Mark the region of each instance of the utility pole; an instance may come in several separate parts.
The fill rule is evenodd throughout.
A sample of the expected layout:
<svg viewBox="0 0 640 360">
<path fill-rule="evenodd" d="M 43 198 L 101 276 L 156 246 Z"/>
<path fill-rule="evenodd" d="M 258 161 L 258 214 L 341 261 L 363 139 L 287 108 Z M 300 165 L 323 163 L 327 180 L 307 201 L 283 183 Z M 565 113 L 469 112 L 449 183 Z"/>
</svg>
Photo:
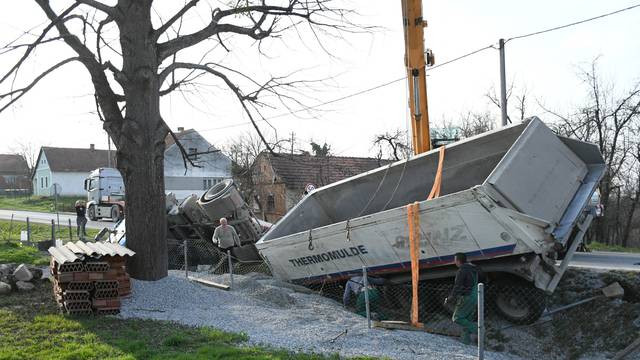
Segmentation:
<svg viewBox="0 0 640 360">
<path fill-rule="evenodd" d="M 507 105 L 506 86 L 506 81 L 505 58 L 505 43 L 504 39 L 499 39 L 499 45 L 500 67 L 500 102 L 502 125 L 503 127 L 508 125 Z"/>
</svg>

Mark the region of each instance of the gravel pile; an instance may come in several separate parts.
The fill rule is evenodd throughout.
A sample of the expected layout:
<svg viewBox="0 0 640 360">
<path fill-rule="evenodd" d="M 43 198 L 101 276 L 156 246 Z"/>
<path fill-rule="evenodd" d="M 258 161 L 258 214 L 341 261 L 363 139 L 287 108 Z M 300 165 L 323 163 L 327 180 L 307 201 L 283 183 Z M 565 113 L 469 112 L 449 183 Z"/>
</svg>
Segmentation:
<svg viewBox="0 0 640 360">
<path fill-rule="evenodd" d="M 151 282 L 133 280 L 132 296 L 123 302 L 120 316 L 126 318 L 141 318 L 173 321 L 190 326 L 209 326 L 232 332 L 243 332 L 249 335 L 251 344 L 282 348 L 298 352 L 333 354 L 338 353 L 342 356 L 368 355 L 398 359 L 476 359 L 476 347 L 462 345 L 456 339 L 420 332 L 374 329 L 368 330 L 364 319 L 343 309 L 337 302 L 319 295 L 309 294 L 307 290 L 258 274 L 234 275 L 234 290 L 227 291 L 210 288 L 186 280 L 183 273 L 171 271 L 169 276 L 159 281 Z M 486 353 L 486 359 L 512 359 L 509 355 L 497 353 Z M 212 276 L 210 280 L 228 284 L 228 276 Z"/>
</svg>

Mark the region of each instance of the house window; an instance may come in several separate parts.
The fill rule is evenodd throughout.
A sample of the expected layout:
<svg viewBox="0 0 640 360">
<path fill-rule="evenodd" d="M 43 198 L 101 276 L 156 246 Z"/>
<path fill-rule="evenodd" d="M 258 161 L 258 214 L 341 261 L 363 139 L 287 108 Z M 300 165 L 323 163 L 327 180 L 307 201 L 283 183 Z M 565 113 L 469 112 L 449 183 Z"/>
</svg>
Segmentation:
<svg viewBox="0 0 640 360">
<path fill-rule="evenodd" d="M 46 177 L 45 180 L 45 188 L 48 188 L 49 186 L 48 181 L 48 177 Z"/>
<path fill-rule="evenodd" d="M 41 177 L 40 180 L 40 184 L 41 188 L 44 188 L 44 178 Z"/>
<path fill-rule="evenodd" d="M 190 157 L 194 160 L 197 160 L 197 148 L 188 148 Z"/>
<path fill-rule="evenodd" d="M 275 209 L 275 198 L 273 194 L 269 194 L 267 200 L 267 211 L 274 211 Z"/>
</svg>

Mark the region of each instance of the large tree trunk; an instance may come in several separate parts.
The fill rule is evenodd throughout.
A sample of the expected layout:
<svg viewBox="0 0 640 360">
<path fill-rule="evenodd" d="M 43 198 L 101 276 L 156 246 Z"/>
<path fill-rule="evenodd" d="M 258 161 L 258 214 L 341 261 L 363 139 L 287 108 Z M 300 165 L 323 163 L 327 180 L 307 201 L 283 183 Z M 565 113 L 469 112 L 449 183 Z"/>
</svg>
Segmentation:
<svg viewBox="0 0 640 360">
<path fill-rule="evenodd" d="M 129 263 L 129 272 L 133 278 L 145 280 L 156 280 L 166 276 L 168 267 L 167 256 L 165 199 L 164 184 L 164 139 L 167 133 L 166 127 L 160 116 L 157 54 L 150 17 L 151 2 L 140 0 L 120 0 L 119 5 L 123 11 L 125 19 L 119 23 L 121 34 L 121 44 L 123 51 L 122 81 L 126 103 L 126 113 L 118 146 L 118 167 L 124 178 L 126 193 L 126 224 L 127 246 L 136 253 Z"/>
</svg>

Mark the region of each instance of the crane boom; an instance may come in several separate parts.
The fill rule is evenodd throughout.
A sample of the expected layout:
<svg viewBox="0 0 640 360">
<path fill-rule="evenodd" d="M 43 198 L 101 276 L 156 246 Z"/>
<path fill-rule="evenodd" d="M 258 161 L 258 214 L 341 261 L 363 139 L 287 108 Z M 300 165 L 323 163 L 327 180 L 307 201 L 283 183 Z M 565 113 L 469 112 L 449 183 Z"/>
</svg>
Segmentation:
<svg viewBox="0 0 640 360">
<path fill-rule="evenodd" d="M 411 112 L 412 136 L 412 143 L 415 155 L 431 150 L 431 146 L 428 111 L 426 81 L 425 69 L 427 64 L 433 65 L 433 58 L 429 51 L 425 59 L 424 32 L 427 23 L 423 20 L 422 13 L 422 0 L 401 0 L 402 6 L 405 44 L 405 64 L 407 68 L 407 75 L 410 95 L 409 104 Z"/>
</svg>

